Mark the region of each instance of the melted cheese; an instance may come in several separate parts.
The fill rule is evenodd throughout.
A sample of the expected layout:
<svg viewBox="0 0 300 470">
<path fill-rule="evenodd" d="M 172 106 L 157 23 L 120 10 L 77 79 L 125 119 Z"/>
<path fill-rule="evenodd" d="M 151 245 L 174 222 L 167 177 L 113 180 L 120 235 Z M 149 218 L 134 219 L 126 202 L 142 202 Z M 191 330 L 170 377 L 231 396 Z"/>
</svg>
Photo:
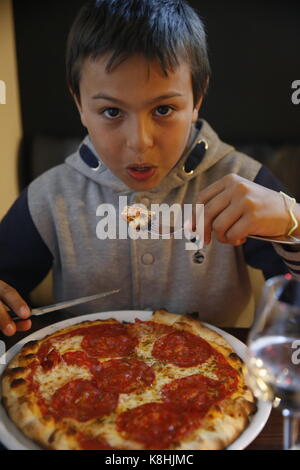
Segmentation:
<svg viewBox="0 0 300 470">
<path fill-rule="evenodd" d="M 155 379 L 151 386 L 138 391 L 126 394 L 124 393 L 120 394 L 116 412 L 98 419 L 94 419 L 84 423 L 78 423 L 75 419 L 66 418 L 62 421 L 69 423 L 74 426 L 82 432 L 86 432 L 88 436 L 96 438 L 104 438 L 112 447 L 119 448 L 126 447 L 135 449 L 142 448 L 142 444 L 128 440 L 124 440 L 120 434 L 116 431 L 115 424 L 118 415 L 125 411 L 150 402 L 157 402 L 162 400 L 161 390 L 164 385 L 176 379 L 200 373 L 205 376 L 217 380 L 217 376 L 214 373 L 214 361 L 212 357 L 202 365 L 190 367 L 178 367 L 172 364 L 163 362 L 158 360 L 152 356 L 152 350 L 156 337 L 154 333 L 148 334 L 145 333 L 136 348 L 136 353 L 135 357 L 152 367 L 155 372 Z M 69 382 L 76 379 L 82 379 L 91 380 L 93 377 L 88 368 L 84 366 L 77 366 L 71 365 L 61 362 L 49 371 L 42 370 L 42 367 L 38 367 L 35 375 L 35 381 L 39 386 L 40 392 L 47 401 L 50 400 L 55 391 Z M 67 338 L 53 338 L 51 341 L 54 347 L 62 354 L 71 351 L 82 351 L 81 344 L 83 337 L 79 335 Z M 110 358 L 102 358 L 99 362 L 110 360 Z"/>
<path fill-rule="evenodd" d="M 150 361 L 144 360 L 148 365 L 152 367 L 155 372 L 155 379 L 152 385 L 145 389 L 127 394 L 120 394 L 117 412 L 119 413 L 143 404 L 155 401 L 161 401 L 163 398 L 160 390 L 167 384 L 177 379 L 200 373 L 205 376 L 217 380 L 217 376 L 210 371 L 210 363 L 213 364 L 212 360 L 203 366 L 198 366 L 182 368 L 171 364 L 167 364 L 152 360 Z M 142 357 L 138 358 L 142 360 Z"/>
<path fill-rule="evenodd" d="M 75 351 L 82 351 L 81 344 L 83 337 L 84 336 L 72 336 L 67 339 L 67 340 L 63 338 L 61 339 L 58 337 L 51 340 L 51 343 L 56 350 L 62 355 L 66 353 L 66 352 Z"/>
<path fill-rule="evenodd" d="M 55 391 L 63 386 L 69 382 L 76 379 L 85 379 L 89 380 L 92 378 L 92 374 L 90 373 L 88 368 L 77 366 L 69 365 L 63 362 L 61 362 L 50 370 L 46 371 L 41 367 L 37 368 L 34 379 L 39 386 L 39 390 L 42 396 L 46 401 L 50 400 Z"/>
</svg>

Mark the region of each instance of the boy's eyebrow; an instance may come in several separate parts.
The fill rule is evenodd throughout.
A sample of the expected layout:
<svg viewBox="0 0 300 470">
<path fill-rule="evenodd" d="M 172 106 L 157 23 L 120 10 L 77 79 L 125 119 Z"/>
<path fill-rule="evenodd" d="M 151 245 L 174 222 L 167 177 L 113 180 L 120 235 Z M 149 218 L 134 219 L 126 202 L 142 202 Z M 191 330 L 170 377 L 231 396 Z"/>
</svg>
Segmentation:
<svg viewBox="0 0 300 470">
<path fill-rule="evenodd" d="M 174 91 L 167 94 L 161 95 L 149 101 L 147 104 L 152 104 L 161 100 L 162 100 L 175 97 L 180 97 L 185 96 L 182 94 Z M 121 100 L 117 99 L 117 98 L 106 95 L 100 94 L 98 94 L 94 96 L 91 98 L 96 99 L 103 99 L 112 101 L 118 103 L 122 105 L 126 105 L 126 103 Z"/>
</svg>

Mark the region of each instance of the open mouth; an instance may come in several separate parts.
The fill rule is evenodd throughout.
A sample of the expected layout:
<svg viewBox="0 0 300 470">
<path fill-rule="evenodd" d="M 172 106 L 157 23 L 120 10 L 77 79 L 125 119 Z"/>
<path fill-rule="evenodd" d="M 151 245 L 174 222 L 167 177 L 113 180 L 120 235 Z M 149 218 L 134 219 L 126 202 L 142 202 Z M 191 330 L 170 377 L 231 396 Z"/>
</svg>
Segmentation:
<svg viewBox="0 0 300 470">
<path fill-rule="evenodd" d="M 127 171 L 130 176 L 136 180 L 140 181 L 144 181 L 149 179 L 154 175 L 157 170 L 157 168 L 152 165 L 144 165 L 146 166 L 138 165 L 131 165 L 127 167 Z"/>
<path fill-rule="evenodd" d="M 148 171 L 152 168 L 154 167 L 142 167 L 140 168 L 129 168 L 132 170 L 140 172 L 147 171 Z"/>
</svg>

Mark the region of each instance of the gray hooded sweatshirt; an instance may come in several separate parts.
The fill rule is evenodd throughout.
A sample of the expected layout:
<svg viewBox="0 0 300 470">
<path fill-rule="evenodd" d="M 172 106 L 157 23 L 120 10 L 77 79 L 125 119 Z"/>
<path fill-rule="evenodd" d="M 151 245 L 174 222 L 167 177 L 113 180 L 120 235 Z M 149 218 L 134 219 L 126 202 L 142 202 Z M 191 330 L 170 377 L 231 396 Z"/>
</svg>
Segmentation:
<svg viewBox="0 0 300 470">
<path fill-rule="evenodd" d="M 62 164 L 48 171 L 31 183 L 28 189 L 28 207 L 34 224 L 53 258 L 54 297 L 56 301 L 64 300 L 119 288 L 121 293 L 74 308 L 73 313 L 79 314 L 113 310 L 150 310 L 162 308 L 181 314 L 198 312 L 200 319 L 216 325 L 235 324 L 249 301 L 251 294 L 247 263 L 260 268 L 270 276 L 288 270 L 270 244 L 252 241 L 238 247 L 220 243 L 215 239 L 203 249 L 205 258 L 203 264 L 194 264 L 193 252 L 185 249 L 186 239 L 117 239 L 98 239 L 96 231 L 100 219 L 96 210 L 104 204 L 112 204 L 119 215 L 119 197 L 127 197 L 127 204 L 141 203 L 150 208 L 151 204 L 196 203 L 198 192 L 228 173 L 235 173 L 247 179 L 261 183 L 268 179 L 262 172 L 261 164 L 249 157 L 236 151 L 233 147 L 222 142 L 206 121 L 202 121 L 201 130 L 193 127 L 186 150 L 176 165 L 158 186 L 150 190 L 138 192 L 131 190 L 104 165 L 88 137 L 82 142 L 99 161 L 99 168 L 95 170 L 85 163 L 79 149 Z M 187 174 L 183 167 L 191 152 L 202 138 L 208 144 L 205 154 L 192 174 Z M 276 183 L 271 180 L 264 185 L 271 187 Z M 120 222 L 117 216 L 117 234 Z"/>
</svg>

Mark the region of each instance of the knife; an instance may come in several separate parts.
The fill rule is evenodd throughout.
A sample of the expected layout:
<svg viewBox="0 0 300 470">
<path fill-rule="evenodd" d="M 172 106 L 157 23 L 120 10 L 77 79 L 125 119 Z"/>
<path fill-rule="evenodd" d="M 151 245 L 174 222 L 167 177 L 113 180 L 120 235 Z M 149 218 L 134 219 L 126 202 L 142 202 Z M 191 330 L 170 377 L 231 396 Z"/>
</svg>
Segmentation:
<svg viewBox="0 0 300 470">
<path fill-rule="evenodd" d="M 120 292 L 120 289 L 115 290 L 90 296 L 83 297 L 67 301 L 60 302 L 52 305 L 36 308 L 31 309 L 31 317 L 25 319 L 18 316 L 12 311 L 8 311 L 13 321 L 23 321 L 29 319 L 33 316 L 39 316 L 51 312 L 67 308 L 87 302 L 101 298 Z"/>
</svg>

